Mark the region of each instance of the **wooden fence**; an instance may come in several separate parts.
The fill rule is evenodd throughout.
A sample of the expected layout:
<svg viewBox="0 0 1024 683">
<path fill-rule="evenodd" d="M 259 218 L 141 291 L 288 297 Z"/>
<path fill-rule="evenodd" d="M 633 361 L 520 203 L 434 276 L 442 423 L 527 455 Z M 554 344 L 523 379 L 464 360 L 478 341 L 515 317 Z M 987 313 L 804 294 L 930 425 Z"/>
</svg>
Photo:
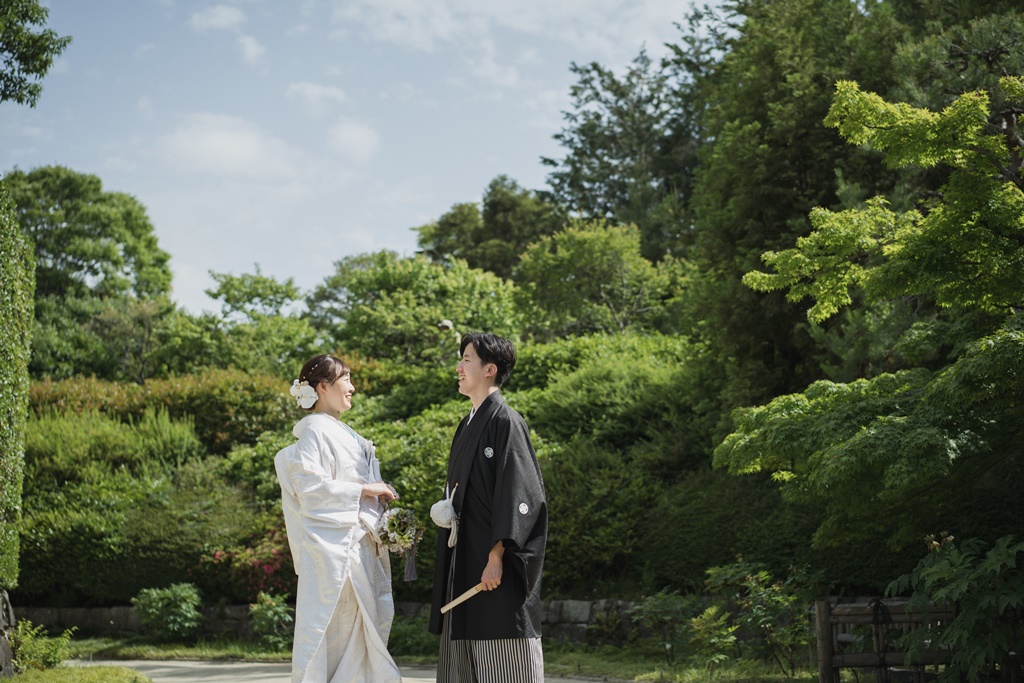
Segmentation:
<svg viewBox="0 0 1024 683">
<path fill-rule="evenodd" d="M 926 614 L 922 609 L 909 607 L 905 600 L 876 600 L 834 604 L 826 600 L 816 601 L 815 606 L 815 621 L 819 674 L 819 683 L 838 683 L 840 669 L 849 668 L 874 669 L 877 683 L 889 683 L 894 669 L 908 669 L 913 683 L 922 683 L 927 679 L 926 666 L 948 663 L 951 653 L 947 651 L 922 652 L 909 661 L 907 652 L 892 650 L 894 638 L 921 627 L 951 620 L 954 615 L 951 609 L 933 607 Z"/>
</svg>

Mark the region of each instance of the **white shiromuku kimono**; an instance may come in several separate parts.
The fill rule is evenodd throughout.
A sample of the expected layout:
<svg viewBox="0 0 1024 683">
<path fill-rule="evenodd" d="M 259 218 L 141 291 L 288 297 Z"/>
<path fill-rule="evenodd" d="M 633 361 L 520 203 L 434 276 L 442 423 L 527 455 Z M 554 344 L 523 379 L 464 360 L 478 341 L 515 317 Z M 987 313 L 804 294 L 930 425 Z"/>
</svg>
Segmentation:
<svg viewBox="0 0 1024 683">
<path fill-rule="evenodd" d="M 383 510 L 376 498 L 361 496 L 362 484 L 380 480 L 379 467 L 372 443 L 361 438 L 349 427 L 328 414 L 314 413 L 302 419 L 292 430 L 298 442 L 279 451 L 274 460 L 282 491 L 282 503 L 289 541 L 298 580 L 291 683 L 400 683 L 401 675 L 386 647 L 394 614 L 389 555 L 375 540 L 375 524 Z"/>
</svg>

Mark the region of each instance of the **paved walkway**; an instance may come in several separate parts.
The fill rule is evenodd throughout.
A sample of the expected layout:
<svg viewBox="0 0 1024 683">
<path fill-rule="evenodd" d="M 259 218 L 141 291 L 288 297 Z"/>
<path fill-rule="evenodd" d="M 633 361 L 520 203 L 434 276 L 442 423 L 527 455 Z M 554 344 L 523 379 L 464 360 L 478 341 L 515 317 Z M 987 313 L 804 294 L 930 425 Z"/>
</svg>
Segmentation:
<svg viewBox="0 0 1024 683">
<path fill-rule="evenodd" d="M 281 663 L 220 662 L 208 661 L 145 661 L 141 660 L 125 661 L 105 661 L 95 660 L 91 662 L 76 660 L 68 663 L 73 666 L 104 665 L 122 666 L 135 670 L 150 678 L 156 683 L 290 683 L 290 663 Z M 402 667 L 403 683 L 432 683 L 436 680 L 434 669 Z M 566 679 L 546 677 L 546 683 L 578 683 Z"/>
</svg>

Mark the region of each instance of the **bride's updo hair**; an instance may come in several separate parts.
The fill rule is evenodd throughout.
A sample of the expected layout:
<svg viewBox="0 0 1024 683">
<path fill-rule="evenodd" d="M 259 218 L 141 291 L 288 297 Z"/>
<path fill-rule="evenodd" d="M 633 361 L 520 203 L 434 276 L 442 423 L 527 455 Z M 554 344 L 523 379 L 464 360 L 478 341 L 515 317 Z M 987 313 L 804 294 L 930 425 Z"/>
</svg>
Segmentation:
<svg viewBox="0 0 1024 683">
<path fill-rule="evenodd" d="M 345 362 L 334 356 L 327 354 L 321 354 L 310 359 L 303 365 L 298 378 L 299 382 L 306 382 L 315 389 L 321 383 L 331 384 L 341 377 L 350 373 L 350 368 Z"/>
</svg>

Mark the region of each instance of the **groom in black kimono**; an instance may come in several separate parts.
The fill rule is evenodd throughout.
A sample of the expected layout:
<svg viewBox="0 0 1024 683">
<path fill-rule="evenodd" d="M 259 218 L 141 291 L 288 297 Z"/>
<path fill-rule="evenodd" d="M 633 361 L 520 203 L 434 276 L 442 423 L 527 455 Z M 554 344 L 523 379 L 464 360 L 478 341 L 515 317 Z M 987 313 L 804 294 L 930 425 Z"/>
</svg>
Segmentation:
<svg viewBox="0 0 1024 683">
<path fill-rule="evenodd" d="M 506 339 L 488 334 L 468 334 L 461 339 L 461 360 L 457 366 L 460 392 L 472 400 L 472 412 L 459 423 L 450 451 L 446 487 L 458 519 L 452 529 L 439 527 L 430 631 L 441 636 L 437 681 L 445 683 L 501 683 L 505 681 L 543 682 L 540 587 L 547 532 L 547 507 L 539 464 L 523 417 L 505 404 L 499 389 L 510 375 L 516 360 L 514 346 Z M 481 592 L 442 615 L 441 607 L 478 584 Z"/>
</svg>

